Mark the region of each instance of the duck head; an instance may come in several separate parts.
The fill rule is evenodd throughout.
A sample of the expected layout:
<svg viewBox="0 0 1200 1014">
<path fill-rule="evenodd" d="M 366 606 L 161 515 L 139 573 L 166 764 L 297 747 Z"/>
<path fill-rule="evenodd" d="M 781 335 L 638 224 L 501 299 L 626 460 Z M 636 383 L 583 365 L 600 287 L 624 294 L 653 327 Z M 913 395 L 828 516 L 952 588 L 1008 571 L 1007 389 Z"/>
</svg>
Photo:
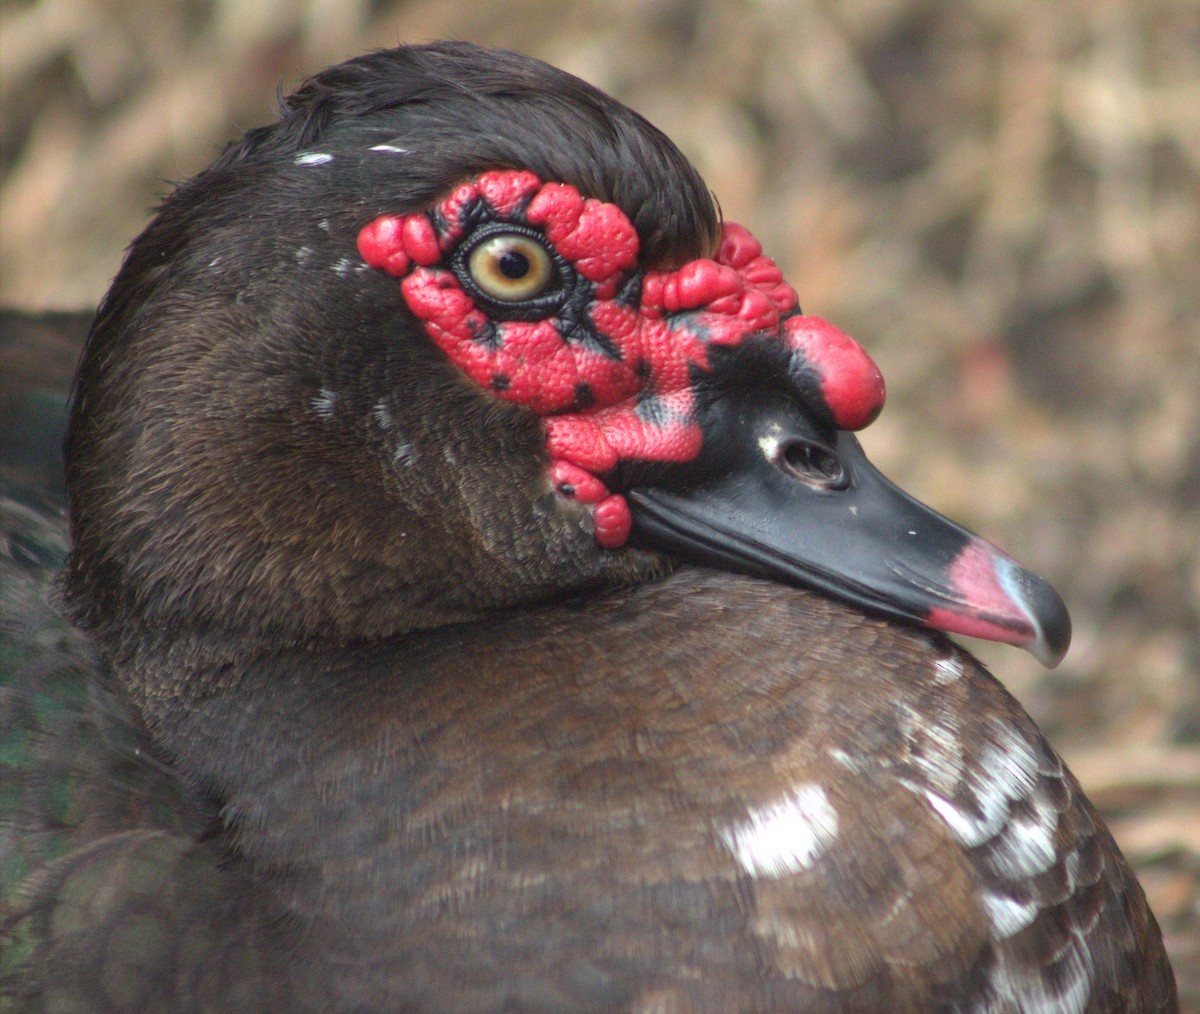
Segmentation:
<svg viewBox="0 0 1200 1014">
<path fill-rule="evenodd" d="M 801 314 L 795 294 L 746 229 L 720 221 L 702 181 L 669 140 L 638 116 L 579 80 L 534 60 L 461 43 L 380 52 L 319 74 L 286 101 L 278 124 L 252 132 L 171 196 L 133 247 L 98 315 L 81 368 L 67 454 L 75 540 L 67 587 L 76 612 L 118 658 L 149 638 L 248 636 L 286 642 L 381 638 L 590 590 L 652 579 L 684 561 L 815 587 L 857 606 L 907 621 L 1026 646 L 1051 666 L 1066 652 L 1070 621 L 1055 592 L 998 550 L 905 495 L 871 467 L 854 435 L 883 408 L 884 381 L 862 348 L 827 322 Z"/>
</svg>

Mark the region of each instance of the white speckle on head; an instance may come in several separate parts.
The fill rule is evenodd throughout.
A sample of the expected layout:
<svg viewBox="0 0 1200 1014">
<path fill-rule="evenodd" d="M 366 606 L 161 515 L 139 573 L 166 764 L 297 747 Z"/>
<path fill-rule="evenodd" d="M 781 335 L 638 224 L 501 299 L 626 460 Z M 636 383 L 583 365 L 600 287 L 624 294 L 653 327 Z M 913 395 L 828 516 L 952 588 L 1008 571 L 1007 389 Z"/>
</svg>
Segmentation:
<svg viewBox="0 0 1200 1014">
<path fill-rule="evenodd" d="M 351 258 L 343 257 L 337 260 L 332 266 L 333 272 L 342 278 L 346 278 L 358 268 L 360 263 Z"/>
<path fill-rule="evenodd" d="M 390 408 L 387 403 L 383 401 L 378 401 L 373 408 L 373 415 L 379 427 L 386 431 L 392 429 L 394 421 Z"/>
<path fill-rule="evenodd" d="M 404 442 L 397 445 L 393 452 L 393 460 L 396 464 L 404 466 L 411 465 L 414 459 L 414 449 L 412 443 Z"/>
<path fill-rule="evenodd" d="M 985 891 L 980 897 L 990 921 L 990 934 L 993 939 L 1004 939 L 1010 937 L 1030 925 L 1036 918 L 1040 908 L 1036 901 L 1020 901 L 1010 897 Z"/>
<path fill-rule="evenodd" d="M 298 154 L 294 159 L 294 164 L 298 166 L 317 166 L 327 164 L 333 161 L 333 155 L 325 153 L 312 152 Z"/>
<path fill-rule="evenodd" d="M 313 252 L 311 248 L 303 244 L 295 251 L 294 258 L 298 264 L 302 266 L 306 264 L 311 257 Z"/>
<path fill-rule="evenodd" d="M 824 789 L 817 784 L 804 784 L 797 787 L 780 801 L 752 810 L 746 820 L 721 831 L 721 840 L 733 853 L 745 871 L 755 876 L 778 877 L 807 870 L 836 839 L 838 832 L 838 817 Z"/>
<path fill-rule="evenodd" d="M 767 460 L 772 462 L 776 460 L 783 437 L 783 428 L 777 423 L 771 423 L 765 434 L 758 439 L 758 444 Z"/>
<path fill-rule="evenodd" d="M 331 231 L 330 223 L 328 219 L 322 219 L 318 224 L 318 228 L 327 233 Z"/>
<path fill-rule="evenodd" d="M 223 256 L 219 255 L 215 257 L 208 263 L 208 267 L 213 270 L 218 269 L 223 260 Z"/>
<path fill-rule="evenodd" d="M 313 398 L 311 404 L 313 409 L 318 416 L 325 420 L 331 420 L 338 405 L 338 394 L 333 390 L 322 388 Z"/>
<path fill-rule="evenodd" d="M 780 440 L 778 434 L 772 433 L 759 438 L 758 444 L 765 458 L 769 461 L 774 461 L 777 456 Z"/>
<path fill-rule="evenodd" d="M 962 659 L 954 655 L 946 658 L 940 658 L 935 662 L 933 678 L 934 682 L 939 685 L 948 685 L 961 679 L 964 673 Z"/>
<path fill-rule="evenodd" d="M 369 150 L 375 152 L 397 154 L 404 154 L 408 153 L 408 149 L 390 144 L 385 143 L 372 146 Z"/>
</svg>

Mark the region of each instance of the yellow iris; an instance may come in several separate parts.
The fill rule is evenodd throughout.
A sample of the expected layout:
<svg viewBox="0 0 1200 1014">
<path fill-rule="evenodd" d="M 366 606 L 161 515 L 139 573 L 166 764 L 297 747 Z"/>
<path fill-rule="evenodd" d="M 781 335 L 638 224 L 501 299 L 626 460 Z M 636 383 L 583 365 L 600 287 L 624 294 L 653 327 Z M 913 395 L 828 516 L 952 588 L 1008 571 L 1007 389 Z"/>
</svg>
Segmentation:
<svg viewBox="0 0 1200 1014">
<path fill-rule="evenodd" d="M 507 302 L 518 302 L 534 298 L 545 290 L 553 278 L 553 265 L 549 254 L 536 240 L 521 234 L 500 234 L 485 240 L 470 252 L 467 263 L 472 278 L 482 291 L 492 298 Z"/>
</svg>

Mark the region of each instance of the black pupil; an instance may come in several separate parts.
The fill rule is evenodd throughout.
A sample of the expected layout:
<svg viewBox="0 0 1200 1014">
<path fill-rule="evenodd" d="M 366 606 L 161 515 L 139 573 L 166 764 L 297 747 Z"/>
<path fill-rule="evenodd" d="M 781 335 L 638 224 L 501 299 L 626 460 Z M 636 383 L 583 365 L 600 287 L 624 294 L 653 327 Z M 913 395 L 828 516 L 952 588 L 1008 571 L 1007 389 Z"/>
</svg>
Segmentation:
<svg viewBox="0 0 1200 1014">
<path fill-rule="evenodd" d="M 502 253 L 498 260 L 498 268 L 505 277 L 514 280 L 518 280 L 527 276 L 530 270 L 530 263 L 528 257 L 517 251 L 509 250 Z"/>
</svg>

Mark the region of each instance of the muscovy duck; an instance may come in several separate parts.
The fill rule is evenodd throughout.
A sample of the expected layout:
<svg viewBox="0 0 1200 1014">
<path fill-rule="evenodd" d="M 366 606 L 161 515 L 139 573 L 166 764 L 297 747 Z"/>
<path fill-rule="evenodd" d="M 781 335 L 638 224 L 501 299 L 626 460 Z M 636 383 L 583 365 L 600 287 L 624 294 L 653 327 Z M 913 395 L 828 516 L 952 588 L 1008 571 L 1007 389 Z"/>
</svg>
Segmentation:
<svg viewBox="0 0 1200 1014">
<path fill-rule="evenodd" d="M 1048 586 L 989 545 L 904 495 L 872 468 L 852 434 L 881 410 L 884 383 L 865 351 L 832 325 L 800 313 L 794 293 L 748 231 L 720 220 L 701 179 L 663 134 L 603 93 L 534 59 L 466 44 L 439 43 L 375 53 L 319 73 L 285 101 L 277 124 L 252 131 L 170 196 L 132 249 L 98 313 L 79 372 L 67 450 L 73 545 L 64 575 L 68 611 L 108 663 L 89 670 L 85 636 L 42 609 L 47 662 L 13 672 L 8 685 L 3 988 L 33 1010 L 756 1010 L 1167 1011 L 1177 1005 L 1159 931 L 1131 871 L 1070 773 L 1016 702 L 940 629 L 1012 642 L 1055 664 L 1070 638 L 1066 609 Z M 4 573 L 49 602 L 48 580 L 66 544 L 51 512 L 6 503 L 8 530 L 22 533 Z"/>
</svg>

